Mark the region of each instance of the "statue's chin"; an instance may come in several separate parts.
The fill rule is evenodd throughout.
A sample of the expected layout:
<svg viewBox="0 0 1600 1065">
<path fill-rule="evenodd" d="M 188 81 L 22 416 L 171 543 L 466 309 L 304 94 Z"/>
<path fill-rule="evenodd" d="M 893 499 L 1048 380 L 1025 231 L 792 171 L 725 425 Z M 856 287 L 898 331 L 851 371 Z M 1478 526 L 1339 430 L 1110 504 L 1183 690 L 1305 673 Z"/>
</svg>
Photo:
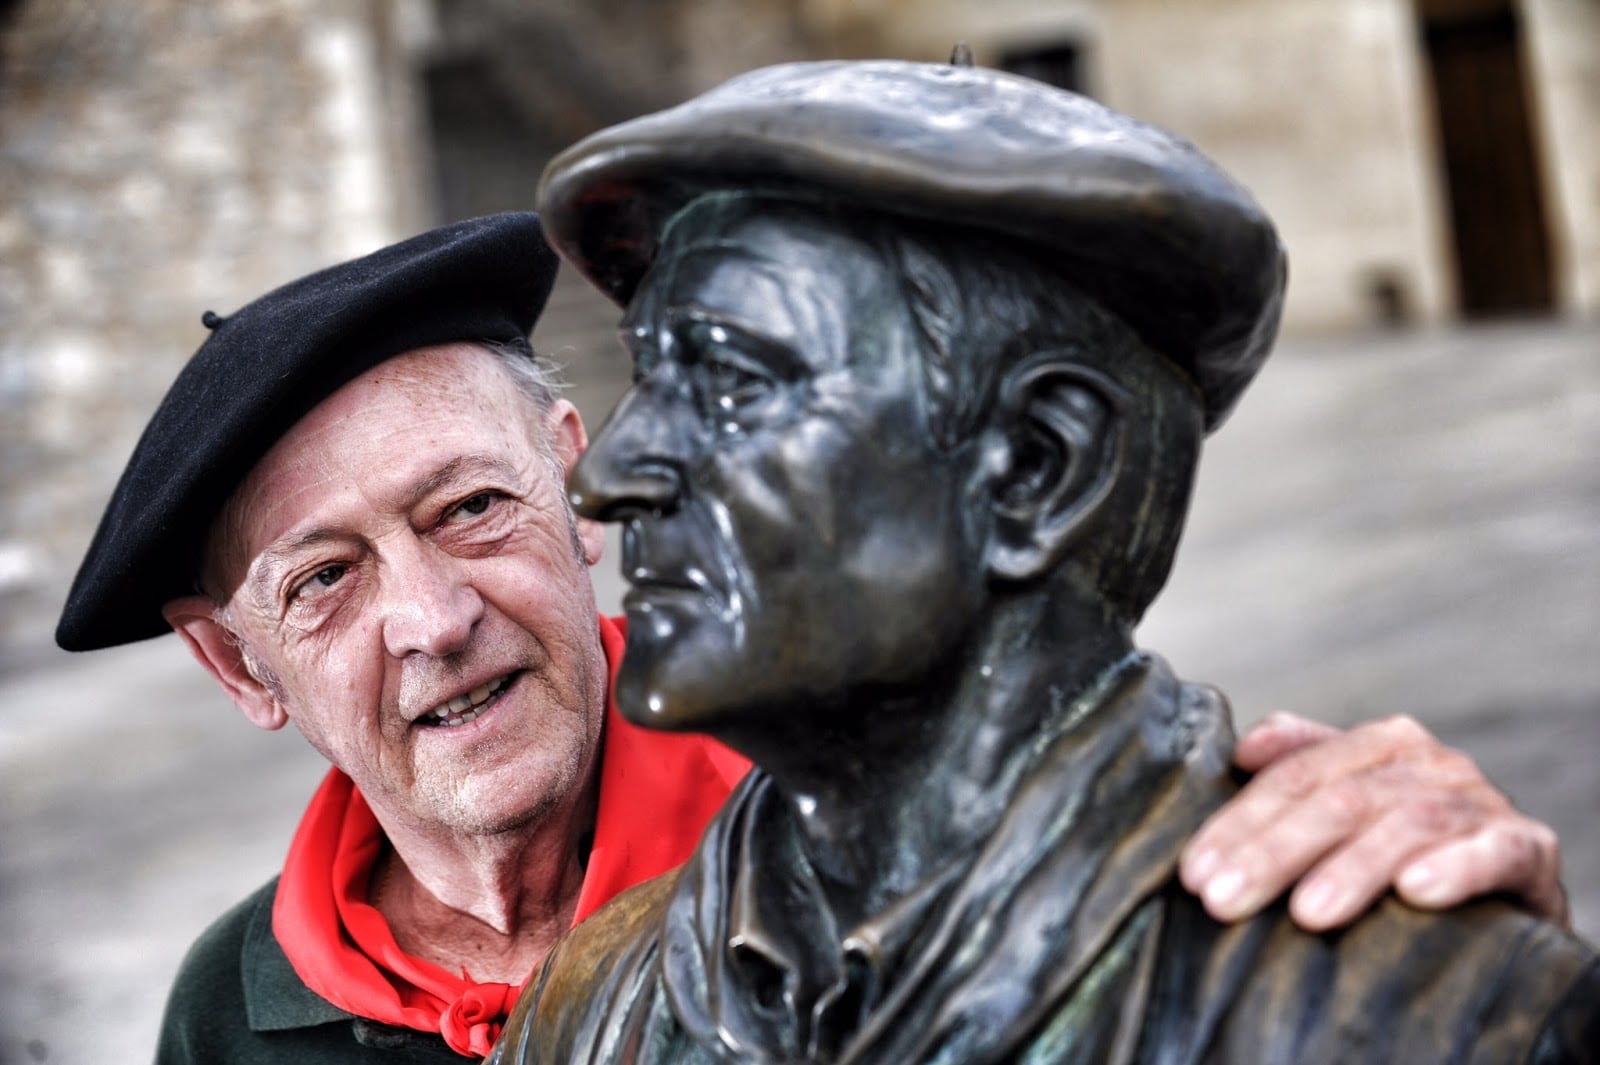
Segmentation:
<svg viewBox="0 0 1600 1065">
<path fill-rule="evenodd" d="M 703 714 L 685 694 L 664 680 L 654 654 L 647 650 L 634 648 L 631 642 L 618 673 L 615 694 L 617 709 L 627 721 L 645 728 L 668 731 L 695 731 L 703 726 Z"/>
<path fill-rule="evenodd" d="M 703 731 L 736 700 L 743 687 L 727 667 L 741 661 L 738 644 L 730 627 L 707 609 L 703 596 L 675 594 L 631 595 L 625 602 L 628 620 L 627 643 L 616 681 L 616 705 L 625 719 L 644 728 L 672 731 Z"/>
</svg>

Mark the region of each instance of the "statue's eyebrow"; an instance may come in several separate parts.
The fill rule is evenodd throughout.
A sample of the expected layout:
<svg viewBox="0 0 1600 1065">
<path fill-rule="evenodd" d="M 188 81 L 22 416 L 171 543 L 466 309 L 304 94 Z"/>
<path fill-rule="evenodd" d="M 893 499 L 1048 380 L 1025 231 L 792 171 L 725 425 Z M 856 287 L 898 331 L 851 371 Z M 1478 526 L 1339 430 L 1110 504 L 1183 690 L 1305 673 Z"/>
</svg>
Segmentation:
<svg viewBox="0 0 1600 1065">
<path fill-rule="evenodd" d="M 807 369 L 807 363 L 786 338 L 773 336 L 769 331 L 746 323 L 737 317 L 720 311 L 712 311 L 696 303 L 670 309 L 667 314 L 668 324 L 674 335 L 680 337 L 690 330 L 720 330 L 726 333 L 734 346 L 746 350 L 750 355 L 759 357 L 774 370 L 791 377 Z"/>
</svg>

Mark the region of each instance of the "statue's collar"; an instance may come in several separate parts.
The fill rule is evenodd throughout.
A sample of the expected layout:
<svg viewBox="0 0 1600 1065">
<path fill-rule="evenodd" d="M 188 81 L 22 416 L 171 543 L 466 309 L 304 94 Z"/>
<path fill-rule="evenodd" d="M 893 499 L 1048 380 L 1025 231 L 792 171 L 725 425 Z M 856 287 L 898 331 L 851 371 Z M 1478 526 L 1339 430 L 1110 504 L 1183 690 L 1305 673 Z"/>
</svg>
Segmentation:
<svg viewBox="0 0 1600 1065">
<path fill-rule="evenodd" d="M 852 929 L 838 929 L 785 801 L 766 773 L 754 770 L 717 819 L 680 884 L 665 931 L 666 949 L 691 963 L 667 968 L 668 991 L 685 1026 L 751 1060 L 901 1060 L 902 1043 L 937 1038 L 919 1007 L 977 972 L 1007 984 L 1075 976 L 1094 962 L 1110 933 L 1171 875 L 1181 843 L 1221 798 L 1231 740 L 1223 702 L 1211 692 L 1178 683 L 1162 660 L 1141 653 L 1120 661 L 1059 713 L 1029 753 L 999 829 L 978 849 L 955 856 L 895 905 Z M 1025 899 L 1047 890 L 1048 914 L 1031 913 Z M 1011 972 L 987 971 L 1003 958 Z"/>
</svg>

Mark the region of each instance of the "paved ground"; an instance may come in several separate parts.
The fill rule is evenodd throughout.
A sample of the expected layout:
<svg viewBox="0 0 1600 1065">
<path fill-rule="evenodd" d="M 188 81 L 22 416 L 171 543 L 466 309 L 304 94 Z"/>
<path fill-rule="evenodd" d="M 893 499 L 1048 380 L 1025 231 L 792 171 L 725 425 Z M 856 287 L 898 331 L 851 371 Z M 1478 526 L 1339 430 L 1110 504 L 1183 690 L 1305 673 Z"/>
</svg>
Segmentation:
<svg viewBox="0 0 1600 1065">
<path fill-rule="evenodd" d="M 1581 931 L 1600 939 L 1600 772 L 1600 536 L 1600 326 L 1509 325 L 1472 331 L 1288 343 L 1209 451 L 1178 574 L 1141 635 L 1189 676 L 1223 684 L 1247 721 L 1282 705 L 1338 722 L 1408 710 L 1472 753 L 1519 802 L 1562 832 Z M 320 766 L 296 736 L 258 734 L 213 691 L 172 638 L 80 658 L 39 650 L 0 676 L 0 1056 L 0 1063 L 148 1061 L 164 990 L 186 944 L 215 914 L 272 873 Z M 622 368 L 615 359 L 583 367 L 577 397 L 590 411 L 603 410 Z"/>
</svg>

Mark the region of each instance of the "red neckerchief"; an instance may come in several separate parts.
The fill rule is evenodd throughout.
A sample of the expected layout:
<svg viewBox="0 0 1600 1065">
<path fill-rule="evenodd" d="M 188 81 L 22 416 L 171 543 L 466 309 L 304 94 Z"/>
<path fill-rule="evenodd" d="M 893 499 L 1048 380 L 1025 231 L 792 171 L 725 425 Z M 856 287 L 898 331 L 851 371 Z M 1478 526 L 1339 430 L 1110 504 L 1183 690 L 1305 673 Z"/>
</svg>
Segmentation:
<svg viewBox="0 0 1600 1065">
<path fill-rule="evenodd" d="M 368 902 L 371 871 L 384 845 L 383 830 L 349 777 L 333 768 L 314 795 L 291 843 L 274 903 L 273 931 L 296 973 L 313 992 L 352 1015 L 442 1036 L 453 1050 L 470 1058 L 489 1053 L 521 988 L 499 983 L 481 983 L 401 951 L 383 915 Z M 580 891 L 575 921 L 586 917 L 620 890 L 676 867 L 689 856 L 705 824 L 749 766 L 745 760 L 703 737 L 649 732 L 623 721 L 608 701 L 595 836 Z M 613 683 L 623 647 L 624 629 L 619 622 L 601 617 L 600 633 Z"/>
</svg>

